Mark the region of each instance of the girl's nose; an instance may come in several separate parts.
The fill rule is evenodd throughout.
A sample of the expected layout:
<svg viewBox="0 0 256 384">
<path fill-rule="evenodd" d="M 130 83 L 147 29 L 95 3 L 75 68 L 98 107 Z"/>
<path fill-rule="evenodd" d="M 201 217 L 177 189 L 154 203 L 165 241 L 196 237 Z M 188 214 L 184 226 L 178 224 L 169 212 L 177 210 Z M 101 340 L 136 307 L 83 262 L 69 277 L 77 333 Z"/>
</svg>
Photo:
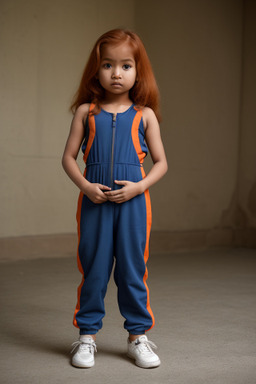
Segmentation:
<svg viewBox="0 0 256 384">
<path fill-rule="evenodd" d="M 117 68 L 115 68 L 112 74 L 112 78 L 114 79 L 118 79 L 121 78 L 120 70 Z"/>
</svg>

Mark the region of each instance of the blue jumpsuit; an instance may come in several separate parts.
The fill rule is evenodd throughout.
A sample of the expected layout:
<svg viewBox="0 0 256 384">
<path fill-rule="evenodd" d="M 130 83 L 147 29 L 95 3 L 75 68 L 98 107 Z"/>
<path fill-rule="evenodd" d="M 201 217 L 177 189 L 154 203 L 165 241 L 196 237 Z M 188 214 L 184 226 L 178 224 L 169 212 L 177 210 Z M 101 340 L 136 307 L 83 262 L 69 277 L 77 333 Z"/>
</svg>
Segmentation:
<svg viewBox="0 0 256 384">
<path fill-rule="evenodd" d="M 149 240 L 151 225 L 151 206 L 149 193 L 147 189 L 143 194 L 137 196 L 126 202 L 119 204 L 108 201 L 101 204 L 95 204 L 85 195 L 81 192 L 79 197 L 77 212 L 78 236 L 78 250 L 77 255 L 78 267 L 83 276 L 82 281 L 78 289 L 78 299 L 74 317 L 74 325 L 80 329 L 80 334 L 96 334 L 102 326 L 102 319 L 105 315 L 104 300 L 110 275 L 115 261 L 114 274 L 114 279 L 118 289 L 118 301 L 120 312 L 125 319 L 124 328 L 131 334 L 143 334 L 154 326 L 154 319 L 149 300 L 149 292 L 146 282 L 148 274 L 146 265 L 149 253 Z M 147 147 L 144 140 L 144 132 L 142 116 L 142 111 L 137 110 L 133 104 L 129 109 L 122 113 L 113 114 L 101 109 L 100 113 L 96 115 L 89 114 L 86 125 L 84 141 L 82 145 L 86 166 L 84 175 L 89 182 L 104 184 L 114 189 L 122 187 L 115 184 L 113 180 L 128 180 L 134 182 L 140 181 L 145 175 L 142 164 L 147 152 Z M 92 103 L 89 110 L 94 109 Z"/>
</svg>

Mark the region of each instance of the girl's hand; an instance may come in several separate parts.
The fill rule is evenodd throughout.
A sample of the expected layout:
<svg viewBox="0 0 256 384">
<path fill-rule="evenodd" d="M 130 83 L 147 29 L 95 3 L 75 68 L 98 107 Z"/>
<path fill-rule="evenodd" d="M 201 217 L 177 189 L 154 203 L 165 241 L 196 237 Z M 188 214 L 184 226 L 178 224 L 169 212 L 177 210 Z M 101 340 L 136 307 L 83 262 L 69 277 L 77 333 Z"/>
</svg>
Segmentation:
<svg viewBox="0 0 256 384">
<path fill-rule="evenodd" d="M 126 180 L 115 180 L 115 184 L 121 185 L 125 186 L 124 187 L 118 190 L 104 192 L 104 193 L 109 201 L 117 203 L 122 203 L 127 201 L 131 199 L 137 195 L 142 193 L 143 192 L 141 189 L 139 184 L 135 182 L 131 182 Z"/>
<path fill-rule="evenodd" d="M 104 185 L 96 183 L 88 183 L 87 187 L 83 191 L 86 196 L 94 203 L 96 204 L 100 204 L 106 202 L 108 199 L 104 192 L 102 191 L 105 190 L 109 191 L 112 189 Z"/>
</svg>

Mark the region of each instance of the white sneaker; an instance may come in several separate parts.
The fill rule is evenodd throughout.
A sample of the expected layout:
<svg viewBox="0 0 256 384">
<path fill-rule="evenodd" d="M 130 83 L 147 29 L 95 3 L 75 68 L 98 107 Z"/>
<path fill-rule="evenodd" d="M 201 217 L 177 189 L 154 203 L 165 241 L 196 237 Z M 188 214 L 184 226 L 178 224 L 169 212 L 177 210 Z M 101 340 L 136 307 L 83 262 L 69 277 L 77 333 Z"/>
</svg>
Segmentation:
<svg viewBox="0 0 256 384">
<path fill-rule="evenodd" d="M 128 357 L 135 359 L 135 364 L 140 367 L 145 368 L 149 368 L 158 367 L 161 363 L 159 357 L 153 352 L 152 348 L 157 348 L 155 344 L 147 339 L 147 336 L 143 335 L 138 338 L 134 341 L 130 342 L 128 337 Z"/>
<path fill-rule="evenodd" d="M 71 352 L 72 353 L 78 346 L 78 349 L 72 358 L 72 365 L 76 367 L 83 368 L 89 368 L 93 366 L 94 366 L 94 352 L 98 352 L 97 351 L 96 345 L 93 339 L 89 336 L 82 336 L 84 335 L 80 336 L 79 340 L 75 342 L 72 344 L 73 348 Z"/>
</svg>

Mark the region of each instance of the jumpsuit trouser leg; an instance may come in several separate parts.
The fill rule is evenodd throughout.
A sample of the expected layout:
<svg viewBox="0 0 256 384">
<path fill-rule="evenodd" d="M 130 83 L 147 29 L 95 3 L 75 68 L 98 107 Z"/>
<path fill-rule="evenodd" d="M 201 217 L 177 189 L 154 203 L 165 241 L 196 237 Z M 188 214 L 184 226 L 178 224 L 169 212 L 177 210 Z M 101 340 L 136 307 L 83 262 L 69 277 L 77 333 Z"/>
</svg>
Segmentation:
<svg viewBox="0 0 256 384">
<path fill-rule="evenodd" d="M 78 289 L 78 297 L 73 324 L 80 329 L 80 334 L 96 334 L 102 327 L 102 319 L 105 314 L 104 300 L 113 265 L 113 208 L 111 203 L 97 204 L 92 203 L 88 198 L 81 193 L 79 198 L 77 214 L 78 230 L 79 243 L 78 245 L 77 260 L 79 270 L 83 276 L 82 281 Z"/>
<path fill-rule="evenodd" d="M 74 325 L 80 329 L 80 334 L 95 334 L 102 326 L 102 319 L 105 315 L 104 300 L 115 256 L 116 261 L 115 266 L 114 277 L 118 290 L 118 302 L 120 311 L 125 319 L 124 327 L 130 334 L 142 334 L 154 326 L 154 317 L 149 304 L 149 291 L 146 283 L 147 275 L 147 269 L 146 264 L 148 256 L 148 246 L 151 223 L 151 211 L 149 195 L 142 194 L 122 204 L 117 204 L 108 202 L 101 204 L 94 204 L 85 196 L 80 196 L 80 204 L 78 204 L 78 232 L 79 236 L 78 257 L 78 266 L 83 278 L 78 290 L 78 300 L 74 318 Z"/>
<path fill-rule="evenodd" d="M 115 226 L 115 249 L 116 261 L 114 275 L 115 281 L 118 288 L 118 298 L 119 308 L 121 313 L 125 319 L 124 328 L 131 334 L 143 334 L 154 326 L 154 317 L 150 307 L 149 296 L 149 291 L 146 282 L 148 274 L 146 264 L 148 257 L 148 246 L 151 223 L 151 209 L 149 195 L 145 198 L 144 193 L 122 204 L 116 205 Z"/>
</svg>

